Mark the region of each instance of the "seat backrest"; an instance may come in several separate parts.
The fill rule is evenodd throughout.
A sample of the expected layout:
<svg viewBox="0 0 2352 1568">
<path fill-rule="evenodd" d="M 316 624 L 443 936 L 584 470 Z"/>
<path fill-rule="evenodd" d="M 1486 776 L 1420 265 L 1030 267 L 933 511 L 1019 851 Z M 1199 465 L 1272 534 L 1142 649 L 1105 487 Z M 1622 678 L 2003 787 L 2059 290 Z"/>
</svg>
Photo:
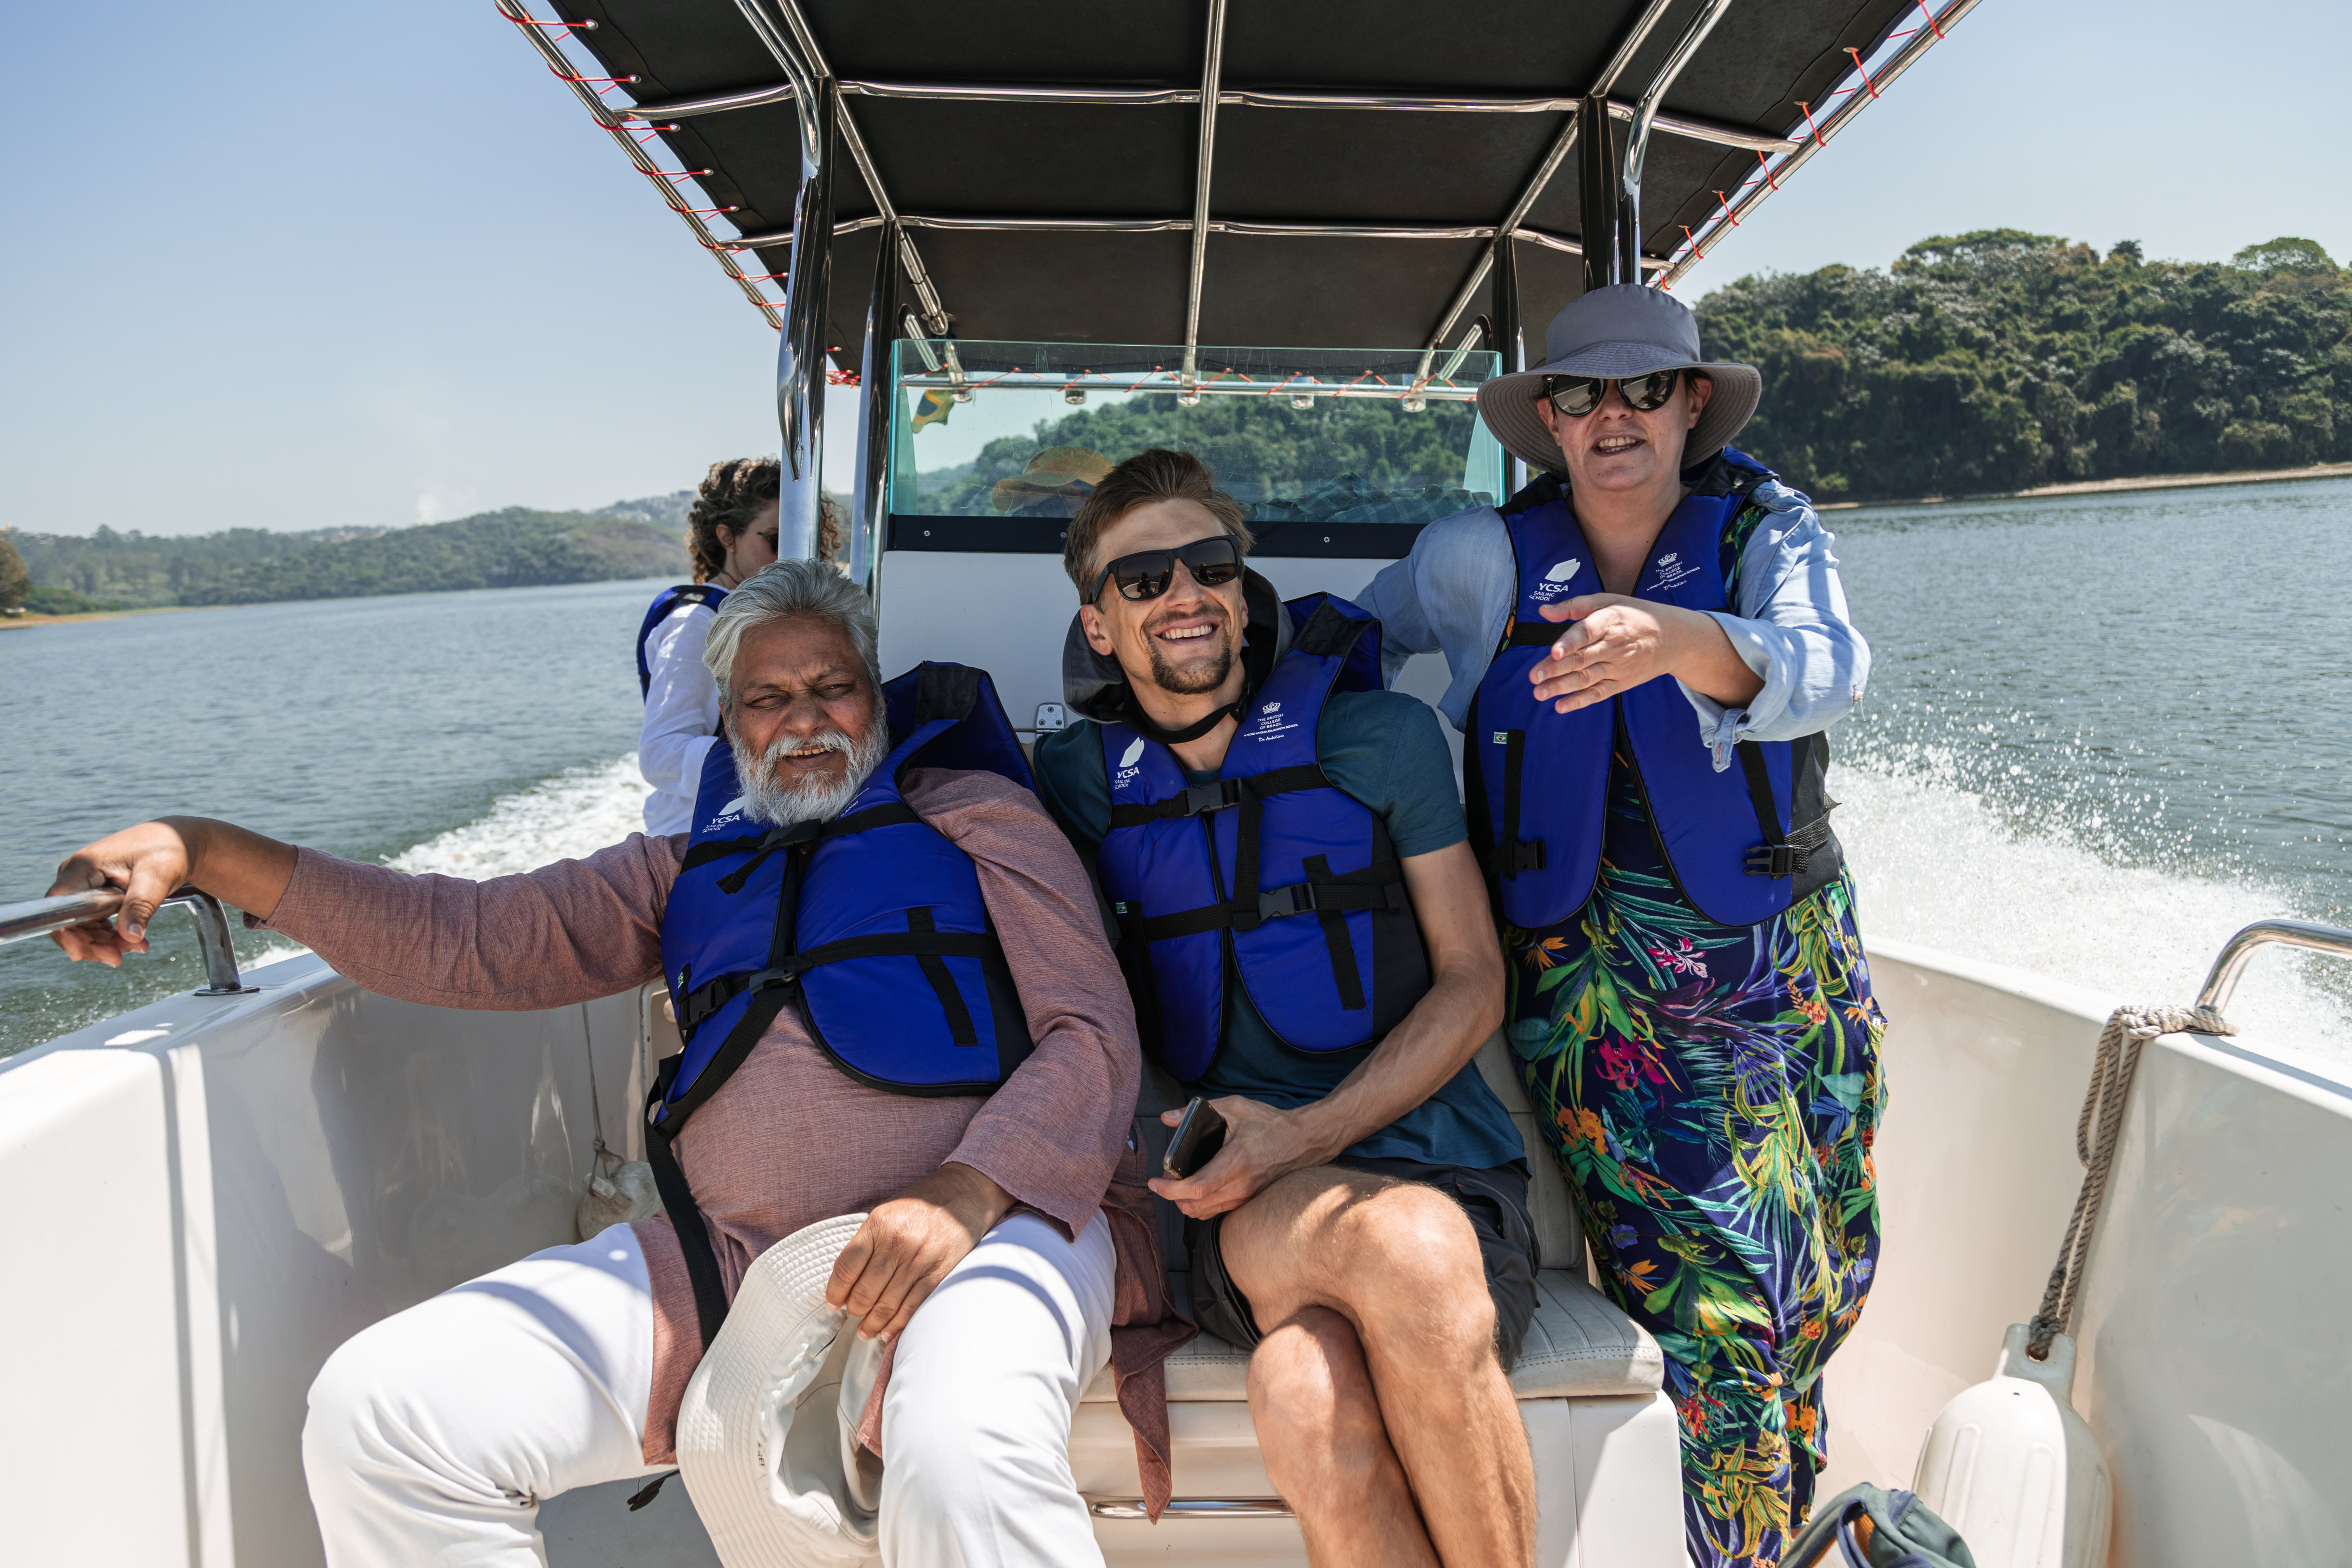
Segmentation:
<svg viewBox="0 0 2352 1568">
<path fill-rule="evenodd" d="M 1584 1239 L 1574 1201 L 1555 1157 L 1538 1127 L 1537 1119 L 1504 1037 L 1499 1030 L 1480 1047 L 1475 1061 L 1482 1077 L 1507 1110 L 1519 1133 L 1530 1172 L 1529 1205 L 1538 1244 L 1540 1267 L 1581 1274 L 1584 1270 Z"/>
</svg>

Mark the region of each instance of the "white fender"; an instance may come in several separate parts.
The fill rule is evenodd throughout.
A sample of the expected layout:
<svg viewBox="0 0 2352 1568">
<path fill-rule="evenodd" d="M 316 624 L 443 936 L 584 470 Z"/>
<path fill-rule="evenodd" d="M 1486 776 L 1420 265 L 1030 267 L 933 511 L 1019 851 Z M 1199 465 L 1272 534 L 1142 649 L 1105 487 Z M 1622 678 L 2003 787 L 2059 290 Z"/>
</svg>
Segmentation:
<svg viewBox="0 0 2352 1568">
<path fill-rule="evenodd" d="M 2026 1352 L 2027 1325 L 2010 1326 L 1993 1377 L 1958 1394 L 1937 1415 L 1921 1455 L 1913 1489 L 1927 1505 L 1963 1535 L 1979 1568 L 2105 1568 L 2113 1511 L 2108 1464 L 2093 1432 L 2070 1403 L 2076 1344 L 2064 1334 L 2054 1337 L 2047 1361 L 2036 1363 Z"/>
</svg>

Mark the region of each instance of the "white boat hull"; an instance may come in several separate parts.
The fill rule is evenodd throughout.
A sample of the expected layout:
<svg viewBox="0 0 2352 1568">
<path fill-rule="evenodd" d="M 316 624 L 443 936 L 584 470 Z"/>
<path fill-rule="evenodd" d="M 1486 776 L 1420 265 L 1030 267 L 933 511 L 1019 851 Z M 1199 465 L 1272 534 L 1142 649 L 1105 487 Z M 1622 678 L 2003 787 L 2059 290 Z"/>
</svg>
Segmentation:
<svg viewBox="0 0 2352 1568">
<path fill-rule="evenodd" d="M 260 994 L 225 1001 L 178 996 L 0 1064 L 0 1255 L 10 1261 L 0 1305 L 16 1419 L 0 1425 L 0 1471 L 17 1500 L 6 1532 L 10 1563 L 269 1568 L 320 1561 L 298 1458 L 304 1390 L 329 1351 L 365 1323 L 513 1258 L 572 1239 L 572 1208 L 591 1158 L 591 1049 L 607 1144 L 632 1153 L 653 1035 L 639 994 L 531 1015 L 447 1012 L 372 997 L 308 956 L 254 972 Z M 2145 1055 L 2076 1331 L 2084 1359 L 2075 1396 L 2115 1467 L 2115 1561 L 2138 1565 L 2344 1562 L 2352 1535 L 2352 1447 L 2341 1436 L 2352 1384 L 2339 1309 L 2352 1295 L 2352 1100 L 2338 1088 L 2260 1060 L 2252 1043 L 2168 1036 Z M 1870 1307 L 1829 1372 L 1832 1461 L 1823 1495 L 1857 1479 L 1907 1486 L 1937 1409 L 1990 1373 L 2004 1331 L 2037 1302 L 2079 1179 L 2073 1127 L 2107 997 L 1888 942 L 1873 950 L 1893 1099 L 1878 1158 L 1887 1235 Z M 621 1509 L 627 1484 L 554 1500 L 541 1513 L 555 1564 L 709 1563 L 678 1485 L 638 1515 Z M 1297 1562 L 1296 1527 L 1284 1520 L 1102 1523 L 1113 1561 Z M 1196 1433 L 1201 1489 L 1263 1485 L 1247 1432 Z M 1589 1510 L 1615 1486 L 1601 1459 L 1545 1478 L 1547 1504 Z M 1125 1440 L 1114 1412 L 1088 1407 L 1073 1455 L 1116 1469 Z M 1562 1436 L 1558 1451 L 1606 1457 L 1604 1400 L 1559 1413 L 1593 1430 Z M 1664 1418 L 1663 1404 L 1624 1400 L 1623 1431 Z M 1584 1563 L 1629 1561 L 1601 1531 L 1584 1542 Z M 1234 1407 L 1202 1405 L 1184 1422 L 1234 1425 Z"/>
</svg>

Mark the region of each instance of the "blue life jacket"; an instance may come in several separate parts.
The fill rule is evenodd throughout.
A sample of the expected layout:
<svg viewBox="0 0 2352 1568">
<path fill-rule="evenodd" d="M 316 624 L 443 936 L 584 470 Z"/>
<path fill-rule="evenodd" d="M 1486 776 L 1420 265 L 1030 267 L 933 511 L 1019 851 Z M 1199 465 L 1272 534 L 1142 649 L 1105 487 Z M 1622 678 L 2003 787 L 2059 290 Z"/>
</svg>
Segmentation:
<svg viewBox="0 0 2352 1568">
<path fill-rule="evenodd" d="M 772 828 L 745 821 L 731 746 L 712 746 L 700 782 L 687 853 L 665 909 L 659 945 L 685 1049 L 663 1063 L 648 1103 L 648 1158 L 688 1266 L 706 1347 L 716 1339 L 729 1306 L 706 1226 L 670 1146 L 686 1120 L 740 1068 L 784 1005 L 794 1005 L 812 1040 L 850 1078 L 894 1092 L 932 1097 L 991 1094 L 1034 1048 L 971 858 L 905 804 L 901 781 L 915 766 L 993 772 L 1034 790 L 1026 761 L 986 674 L 965 666 L 926 663 L 882 688 L 892 749 L 836 818 Z"/>
<path fill-rule="evenodd" d="M 1330 784 L 1318 762 L 1318 719 L 1331 692 L 1380 689 L 1379 625 L 1360 608 L 1320 594 L 1286 605 L 1295 632 L 1288 650 L 1247 699 L 1217 781 L 1191 786 L 1171 750 L 1125 722 L 1105 720 L 1101 730 L 1112 807 L 1097 868 L 1123 931 L 1121 959 L 1134 993 L 1144 1042 L 1176 1078 L 1191 1082 L 1203 1076 L 1225 1036 L 1224 993 L 1235 973 L 1267 1026 L 1287 1047 L 1313 1053 L 1368 1046 L 1400 1021 L 1429 986 L 1427 963 L 1394 851 L 1380 816 Z"/>
<path fill-rule="evenodd" d="M 1504 917 L 1523 930 L 1543 930 L 1572 918 L 1592 892 L 1601 855 L 1612 752 L 1622 730 L 1663 856 L 1683 894 L 1708 920 L 1730 927 L 1758 924 L 1834 879 L 1843 859 L 1827 821 L 1826 738 L 1817 734 L 1794 742 L 1739 742 L 1737 768 L 1717 773 L 1690 704 L 1674 678 L 1665 675 L 1564 716 L 1535 699 L 1529 672 L 1570 626 L 1541 618 L 1542 605 L 1605 590 L 1568 499 L 1555 480 L 1530 487 L 1504 510 L 1517 563 L 1517 604 L 1469 711 L 1465 755 L 1475 839 L 1484 849 Z M 1773 476 L 1751 459 L 1728 448 L 1670 516 L 1636 582 L 1633 596 L 1702 612 L 1730 609 L 1721 563 L 1722 542 L 1757 486 Z"/>
<path fill-rule="evenodd" d="M 703 605 L 715 611 L 727 597 L 728 589 L 708 583 L 678 584 L 664 589 L 655 597 L 640 626 L 635 642 L 635 659 L 642 698 L 649 693 L 651 672 L 646 659 L 645 646 L 646 639 L 658 626 L 683 605 Z"/>
<path fill-rule="evenodd" d="M 666 909 L 661 933 L 662 958 L 685 1046 L 654 1123 L 671 1133 L 749 1051 L 786 1002 L 798 1009 L 813 1040 L 848 1075 L 872 1086 L 914 1095 L 989 1094 L 1032 1050 L 1030 1039 L 970 858 L 905 804 L 899 782 L 915 766 L 991 771 L 1034 788 L 1024 758 L 985 673 L 961 666 L 927 663 L 883 688 L 893 747 L 856 796 L 834 819 L 774 828 L 745 821 L 731 746 L 713 746 L 705 765 L 687 852 Z"/>
</svg>

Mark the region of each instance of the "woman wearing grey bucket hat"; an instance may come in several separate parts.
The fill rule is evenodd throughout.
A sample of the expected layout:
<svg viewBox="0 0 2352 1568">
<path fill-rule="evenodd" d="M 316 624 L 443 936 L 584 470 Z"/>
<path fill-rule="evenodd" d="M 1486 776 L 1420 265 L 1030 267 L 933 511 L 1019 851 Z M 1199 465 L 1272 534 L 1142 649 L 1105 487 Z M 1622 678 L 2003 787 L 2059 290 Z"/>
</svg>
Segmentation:
<svg viewBox="0 0 2352 1568">
<path fill-rule="evenodd" d="M 1411 653 L 1444 651 L 1453 679 L 1440 707 L 1462 731 L 1472 839 L 1485 859 L 1511 972 L 1506 1029 L 1546 1133 L 1579 1198 L 1605 1289 L 1660 1341 L 1684 1432 L 1685 1542 L 1697 1565 L 1775 1562 L 1809 1506 L 1823 1454 L 1821 1367 L 1858 1319 L 1874 1267 L 1879 1227 L 1869 1150 L 1884 1098 L 1876 1052 L 1885 1020 L 1871 995 L 1843 854 L 1828 825 L 1825 731 L 1861 700 L 1870 652 L 1848 617 L 1829 534 L 1806 500 L 1728 444 L 1756 411 L 1762 385 L 1754 367 L 1703 359 L 1694 313 L 1660 289 L 1631 284 L 1590 290 L 1554 319 L 1542 366 L 1482 386 L 1480 417 L 1540 476 L 1503 505 L 1442 520 L 1356 598 L 1381 620 L 1391 677 Z"/>
</svg>

